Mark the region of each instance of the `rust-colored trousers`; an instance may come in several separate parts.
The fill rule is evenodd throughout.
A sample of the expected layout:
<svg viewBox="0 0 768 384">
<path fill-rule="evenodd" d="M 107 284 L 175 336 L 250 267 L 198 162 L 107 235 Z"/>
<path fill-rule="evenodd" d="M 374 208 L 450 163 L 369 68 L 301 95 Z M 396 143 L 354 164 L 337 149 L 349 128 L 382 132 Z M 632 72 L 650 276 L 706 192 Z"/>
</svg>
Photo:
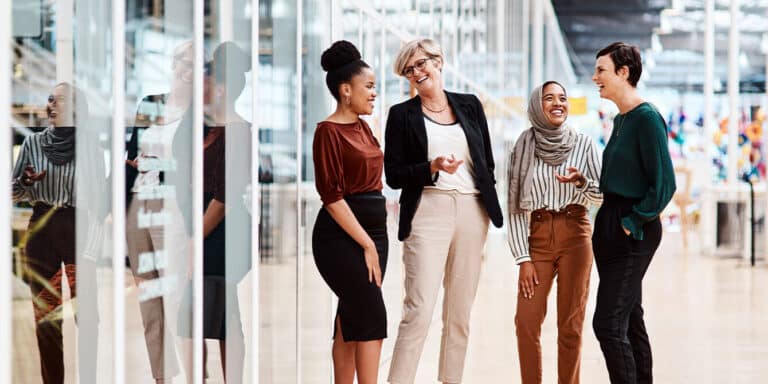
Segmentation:
<svg viewBox="0 0 768 384">
<path fill-rule="evenodd" d="M 515 320 L 522 381 L 523 384 L 542 383 L 542 356 L 540 340 L 541 329 L 547 310 L 547 299 L 554 281 L 557 280 L 558 367 L 558 380 L 559 384 L 570 383 L 579 383 L 583 326 L 593 257 L 591 242 L 591 227 L 586 208 L 580 205 L 570 205 L 558 212 L 539 210 L 531 212 L 529 245 L 531 258 L 538 276 L 539 285 L 535 287 L 533 299 L 526 299 L 519 292 L 517 300 L 517 310 Z"/>
</svg>

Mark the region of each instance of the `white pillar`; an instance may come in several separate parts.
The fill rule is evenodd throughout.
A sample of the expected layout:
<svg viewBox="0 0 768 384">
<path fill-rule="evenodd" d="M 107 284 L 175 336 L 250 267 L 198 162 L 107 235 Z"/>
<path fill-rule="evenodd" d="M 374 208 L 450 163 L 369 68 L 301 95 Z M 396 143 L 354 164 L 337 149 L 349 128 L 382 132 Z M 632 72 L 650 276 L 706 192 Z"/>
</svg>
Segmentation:
<svg viewBox="0 0 768 384">
<path fill-rule="evenodd" d="M 452 59 L 453 65 L 455 70 L 458 71 L 458 58 L 459 54 L 458 50 L 459 44 L 459 40 L 461 37 L 460 23 L 461 15 L 460 5 L 458 0 L 452 0 L 452 6 L 455 13 L 455 23 L 453 32 L 454 38 L 452 42 Z M 458 77 L 455 73 L 452 77 L 452 85 L 451 90 L 455 92 L 458 91 Z"/>
<path fill-rule="evenodd" d="M 234 38 L 233 28 L 234 22 L 233 7 L 232 0 L 227 1 L 219 1 L 219 11 L 218 24 L 219 30 L 219 42 L 232 41 Z M 256 14 L 258 17 L 258 8 Z"/>
<path fill-rule="evenodd" d="M 386 122 L 386 116 L 387 112 L 386 105 L 386 81 L 387 73 L 389 73 L 388 66 L 384 65 L 386 54 L 387 31 L 386 30 L 387 16 L 386 12 L 382 12 L 382 15 L 380 29 L 381 36 L 380 43 L 379 61 L 380 73 L 379 78 L 377 82 L 378 96 L 380 103 L 379 115 L 380 117 L 379 127 L 377 133 L 379 142 L 384 142 L 383 137 L 384 129 Z"/>
<path fill-rule="evenodd" d="M 249 359 L 247 363 L 251 369 L 251 383 L 258 384 L 260 376 L 260 361 L 259 357 L 260 333 L 260 309 L 259 305 L 260 291 L 260 251 L 259 234 L 261 212 L 259 178 L 260 153 L 259 140 L 259 119 L 260 113 L 257 84 L 259 83 L 259 0 L 250 0 L 251 4 L 251 61 L 252 65 L 251 76 L 252 111 L 251 144 L 252 151 L 251 158 L 251 210 L 252 214 L 251 227 L 251 287 L 250 340 L 249 345 L 246 349 L 249 353 Z"/>
<path fill-rule="evenodd" d="M 56 83 L 67 82 L 73 85 L 74 69 L 73 30 L 74 8 L 74 4 L 73 0 L 57 0 L 55 5 L 56 9 L 56 21 L 55 25 L 56 41 Z"/>
<path fill-rule="evenodd" d="M 501 91 L 505 89 L 508 85 L 505 79 L 505 74 L 504 55 L 506 51 L 505 42 L 505 35 L 506 25 L 505 21 L 506 11 L 505 7 L 506 1 L 504 0 L 496 0 L 497 7 L 496 8 L 496 21 L 497 59 L 497 77 L 498 81 L 497 92 L 497 97 L 503 96 Z"/>
<path fill-rule="evenodd" d="M 430 0 L 429 3 L 429 18 L 428 22 L 429 26 L 429 37 L 430 39 L 434 39 L 434 29 L 435 25 L 434 12 L 434 0 Z M 382 12 L 382 16 L 386 16 L 386 12 L 384 9 Z"/>
<path fill-rule="evenodd" d="M 125 0 L 113 0 L 112 5 L 111 33 L 112 43 L 111 59 L 112 71 L 112 147 L 111 157 L 112 179 L 112 240 L 113 302 L 114 319 L 113 338 L 113 355 L 114 371 L 113 384 L 125 384 L 125 268 L 125 242 L 124 244 L 126 214 L 125 209 L 125 165 L 123 156 L 125 149 L 125 94 L 124 86 L 125 82 Z M 57 22 L 67 18 L 58 17 Z"/>
<path fill-rule="evenodd" d="M 543 5 L 541 1 L 534 0 L 532 3 L 532 43 L 531 53 L 532 57 L 531 68 L 531 76 L 532 88 L 541 84 L 543 76 Z"/>
<path fill-rule="evenodd" d="M 0 221 L 0 246 L 3 250 L 1 254 L 6 255 L 10 254 L 12 245 L 11 230 L 12 198 L 10 185 L 11 175 L 11 165 L 12 129 L 8 129 L 11 125 L 11 83 L 12 75 L 11 71 L 12 33 L 11 5 L 7 2 L 0 13 L 0 64 L 0 124 L 4 127 L 0 131 L 0 151 L 4 157 L 0 164 L 0 180 L 5 181 L 0 188 L 0 217 L 7 218 Z M 6 317 L 5 321 L 0 322 L 0 383 L 12 383 L 12 321 Z M 12 292 L 12 278 L 11 263 L 9 259 L 5 259 L 0 265 L 0 313 L 12 314 L 11 296 Z"/>
<path fill-rule="evenodd" d="M 740 0 L 731 0 L 730 7 L 730 27 L 729 38 L 728 61 L 729 74 L 728 83 L 729 109 L 728 144 L 727 154 L 728 158 L 727 169 L 727 182 L 733 186 L 738 180 L 737 170 L 739 153 L 738 152 L 738 129 L 740 116 L 739 109 L 739 25 L 738 17 Z"/>
<path fill-rule="evenodd" d="M 522 0 L 522 24 L 521 22 L 522 30 L 521 32 L 522 36 L 522 63 L 520 77 L 521 75 L 521 83 L 523 91 L 523 98 L 527 98 L 528 94 L 530 91 L 530 51 L 530 31 L 531 17 L 530 6 L 531 0 Z"/>
<path fill-rule="evenodd" d="M 717 126 L 716 122 L 716 118 L 713 117 L 714 73 L 715 42 L 714 37 L 715 28 L 714 17 L 714 6 L 715 0 L 706 0 L 705 9 L 705 38 L 704 55 L 705 63 L 704 86 L 704 107 L 703 122 L 704 126 L 705 140 L 711 140 Z"/>
<path fill-rule="evenodd" d="M 304 214 L 303 187 L 303 159 L 304 155 L 303 138 L 303 75 L 303 0 L 296 0 L 296 38 L 295 57 L 296 63 L 295 102 L 296 152 L 296 191 L 297 213 L 296 219 L 297 243 L 296 284 L 297 305 L 295 310 L 296 322 L 296 357 L 296 384 L 303 384 L 302 331 L 303 316 L 301 310 L 302 306 L 304 278 L 304 227 L 303 218 Z"/>
<path fill-rule="evenodd" d="M 186 149 L 192 151 L 192 195 L 193 201 L 191 205 L 193 226 L 193 269 L 192 275 L 193 297 L 192 319 L 193 329 L 193 352 L 192 357 L 193 375 L 193 383 L 198 384 L 204 383 L 203 369 L 199 369 L 203 361 L 203 228 L 203 126 L 204 122 L 203 111 L 203 75 L 204 53 L 204 0 L 194 0 L 192 4 L 192 22 L 194 53 L 193 84 L 193 109 L 192 148 Z"/>
</svg>

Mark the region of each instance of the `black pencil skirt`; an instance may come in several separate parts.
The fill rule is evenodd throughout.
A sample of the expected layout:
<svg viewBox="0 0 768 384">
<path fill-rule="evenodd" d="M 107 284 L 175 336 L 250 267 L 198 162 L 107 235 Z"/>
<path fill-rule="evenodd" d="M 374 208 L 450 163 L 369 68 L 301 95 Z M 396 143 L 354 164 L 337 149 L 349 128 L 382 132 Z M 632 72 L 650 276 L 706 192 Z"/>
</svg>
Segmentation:
<svg viewBox="0 0 768 384">
<path fill-rule="evenodd" d="M 374 281 L 369 283 L 363 248 L 354 240 L 335 222 L 326 209 L 322 208 L 317 217 L 313 231 L 312 246 L 315 262 L 322 277 L 339 299 L 336 315 L 342 330 L 343 341 L 368 341 L 386 338 L 387 334 L 386 312 L 381 290 Z M 386 225 L 386 200 L 380 191 L 349 195 L 344 198 L 358 221 L 374 242 L 379 256 L 379 261 L 383 279 L 386 268 L 388 252 L 388 239 Z M 334 324 L 334 339 L 336 328 Z"/>
</svg>

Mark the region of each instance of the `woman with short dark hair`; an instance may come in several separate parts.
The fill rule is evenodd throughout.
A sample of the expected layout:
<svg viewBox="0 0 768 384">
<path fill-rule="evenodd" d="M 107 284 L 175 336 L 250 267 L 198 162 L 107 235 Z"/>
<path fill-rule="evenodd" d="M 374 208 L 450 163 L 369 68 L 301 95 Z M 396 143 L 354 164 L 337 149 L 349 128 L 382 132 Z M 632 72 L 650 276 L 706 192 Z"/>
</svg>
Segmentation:
<svg viewBox="0 0 768 384">
<path fill-rule="evenodd" d="M 313 143 L 313 156 L 316 187 L 323 204 L 313 228 L 312 247 L 315 262 L 322 277 L 339 299 L 335 320 L 332 355 L 336 383 L 352 384 L 356 374 L 359 384 L 377 383 L 382 340 L 387 336 L 386 312 L 381 290 L 387 260 L 388 244 L 386 224 L 386 200 L 382 194 L 383 155 L 379 144 L 368 125 L 360 116 L 372 114 L 376 95 L 374 71 L 363 61 L 357 48 L 349 41 L 337 41 L 322 54 L 321 65 L 327 73 L 326 84 L 337 103 L 335 112 L 317 125 Z"/>
<path fill-rule="evenodd" d="M 666 123 L 655 107 L 641 98 L 636 89 L 642 70 L 640 53 L 636 46 L 617 42 L 601 50 L 596 56 L 595 72 L 591 79 L 599 87 L 600 96 L 615 103 L 620 112 L 614 119 L 612 132 L 603 154 L 600 188 L 604 195 L 604 200 L 595 220 L 595 228 L 592 240 L 594 255 L 599 277 L 596 308 L 593 320 L 594 332 L 600 343 L 612 383 L 652 383 L 652 361 L 651 348 L 643 318 L 642 297 L 642 281 L 662 237 L 662 228 L 659 216 L 673 195 L 676 188 L 673 167 L 667 145 Z"/>
</svg>

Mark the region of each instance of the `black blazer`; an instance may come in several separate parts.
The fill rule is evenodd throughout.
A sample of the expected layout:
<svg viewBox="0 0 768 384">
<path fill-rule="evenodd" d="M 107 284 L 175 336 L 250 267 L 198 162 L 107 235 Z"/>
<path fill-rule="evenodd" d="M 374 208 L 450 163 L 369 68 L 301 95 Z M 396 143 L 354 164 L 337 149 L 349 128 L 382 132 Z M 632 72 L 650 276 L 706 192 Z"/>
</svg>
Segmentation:
<svg viewBox="0 0 768 384">
<path fill-rule="evenodd" d="M 386 183 L 393 189 L 402 189 L 400 200 L 400 215 L 398 239 L 402 241 L 410 235 L 411 223 L 420 200 L 424 186 L 435 185 L 430 170 L 430 160 L 427 156 L 428 152 L 427 137 L 420 97 L 416 97 L 391 107 L 387 121 L 385 135 L 385 167 Z M 490 220 L 497 227 L 502 227 L 503 217 L 495 189 L 494 162 L 487 123 L 483 108 L 478 98 L 474 95 L 446 92 L 448 101 L 466 136 L 473 165 L 475 186 L 479 190 Z"/>
</svg>

